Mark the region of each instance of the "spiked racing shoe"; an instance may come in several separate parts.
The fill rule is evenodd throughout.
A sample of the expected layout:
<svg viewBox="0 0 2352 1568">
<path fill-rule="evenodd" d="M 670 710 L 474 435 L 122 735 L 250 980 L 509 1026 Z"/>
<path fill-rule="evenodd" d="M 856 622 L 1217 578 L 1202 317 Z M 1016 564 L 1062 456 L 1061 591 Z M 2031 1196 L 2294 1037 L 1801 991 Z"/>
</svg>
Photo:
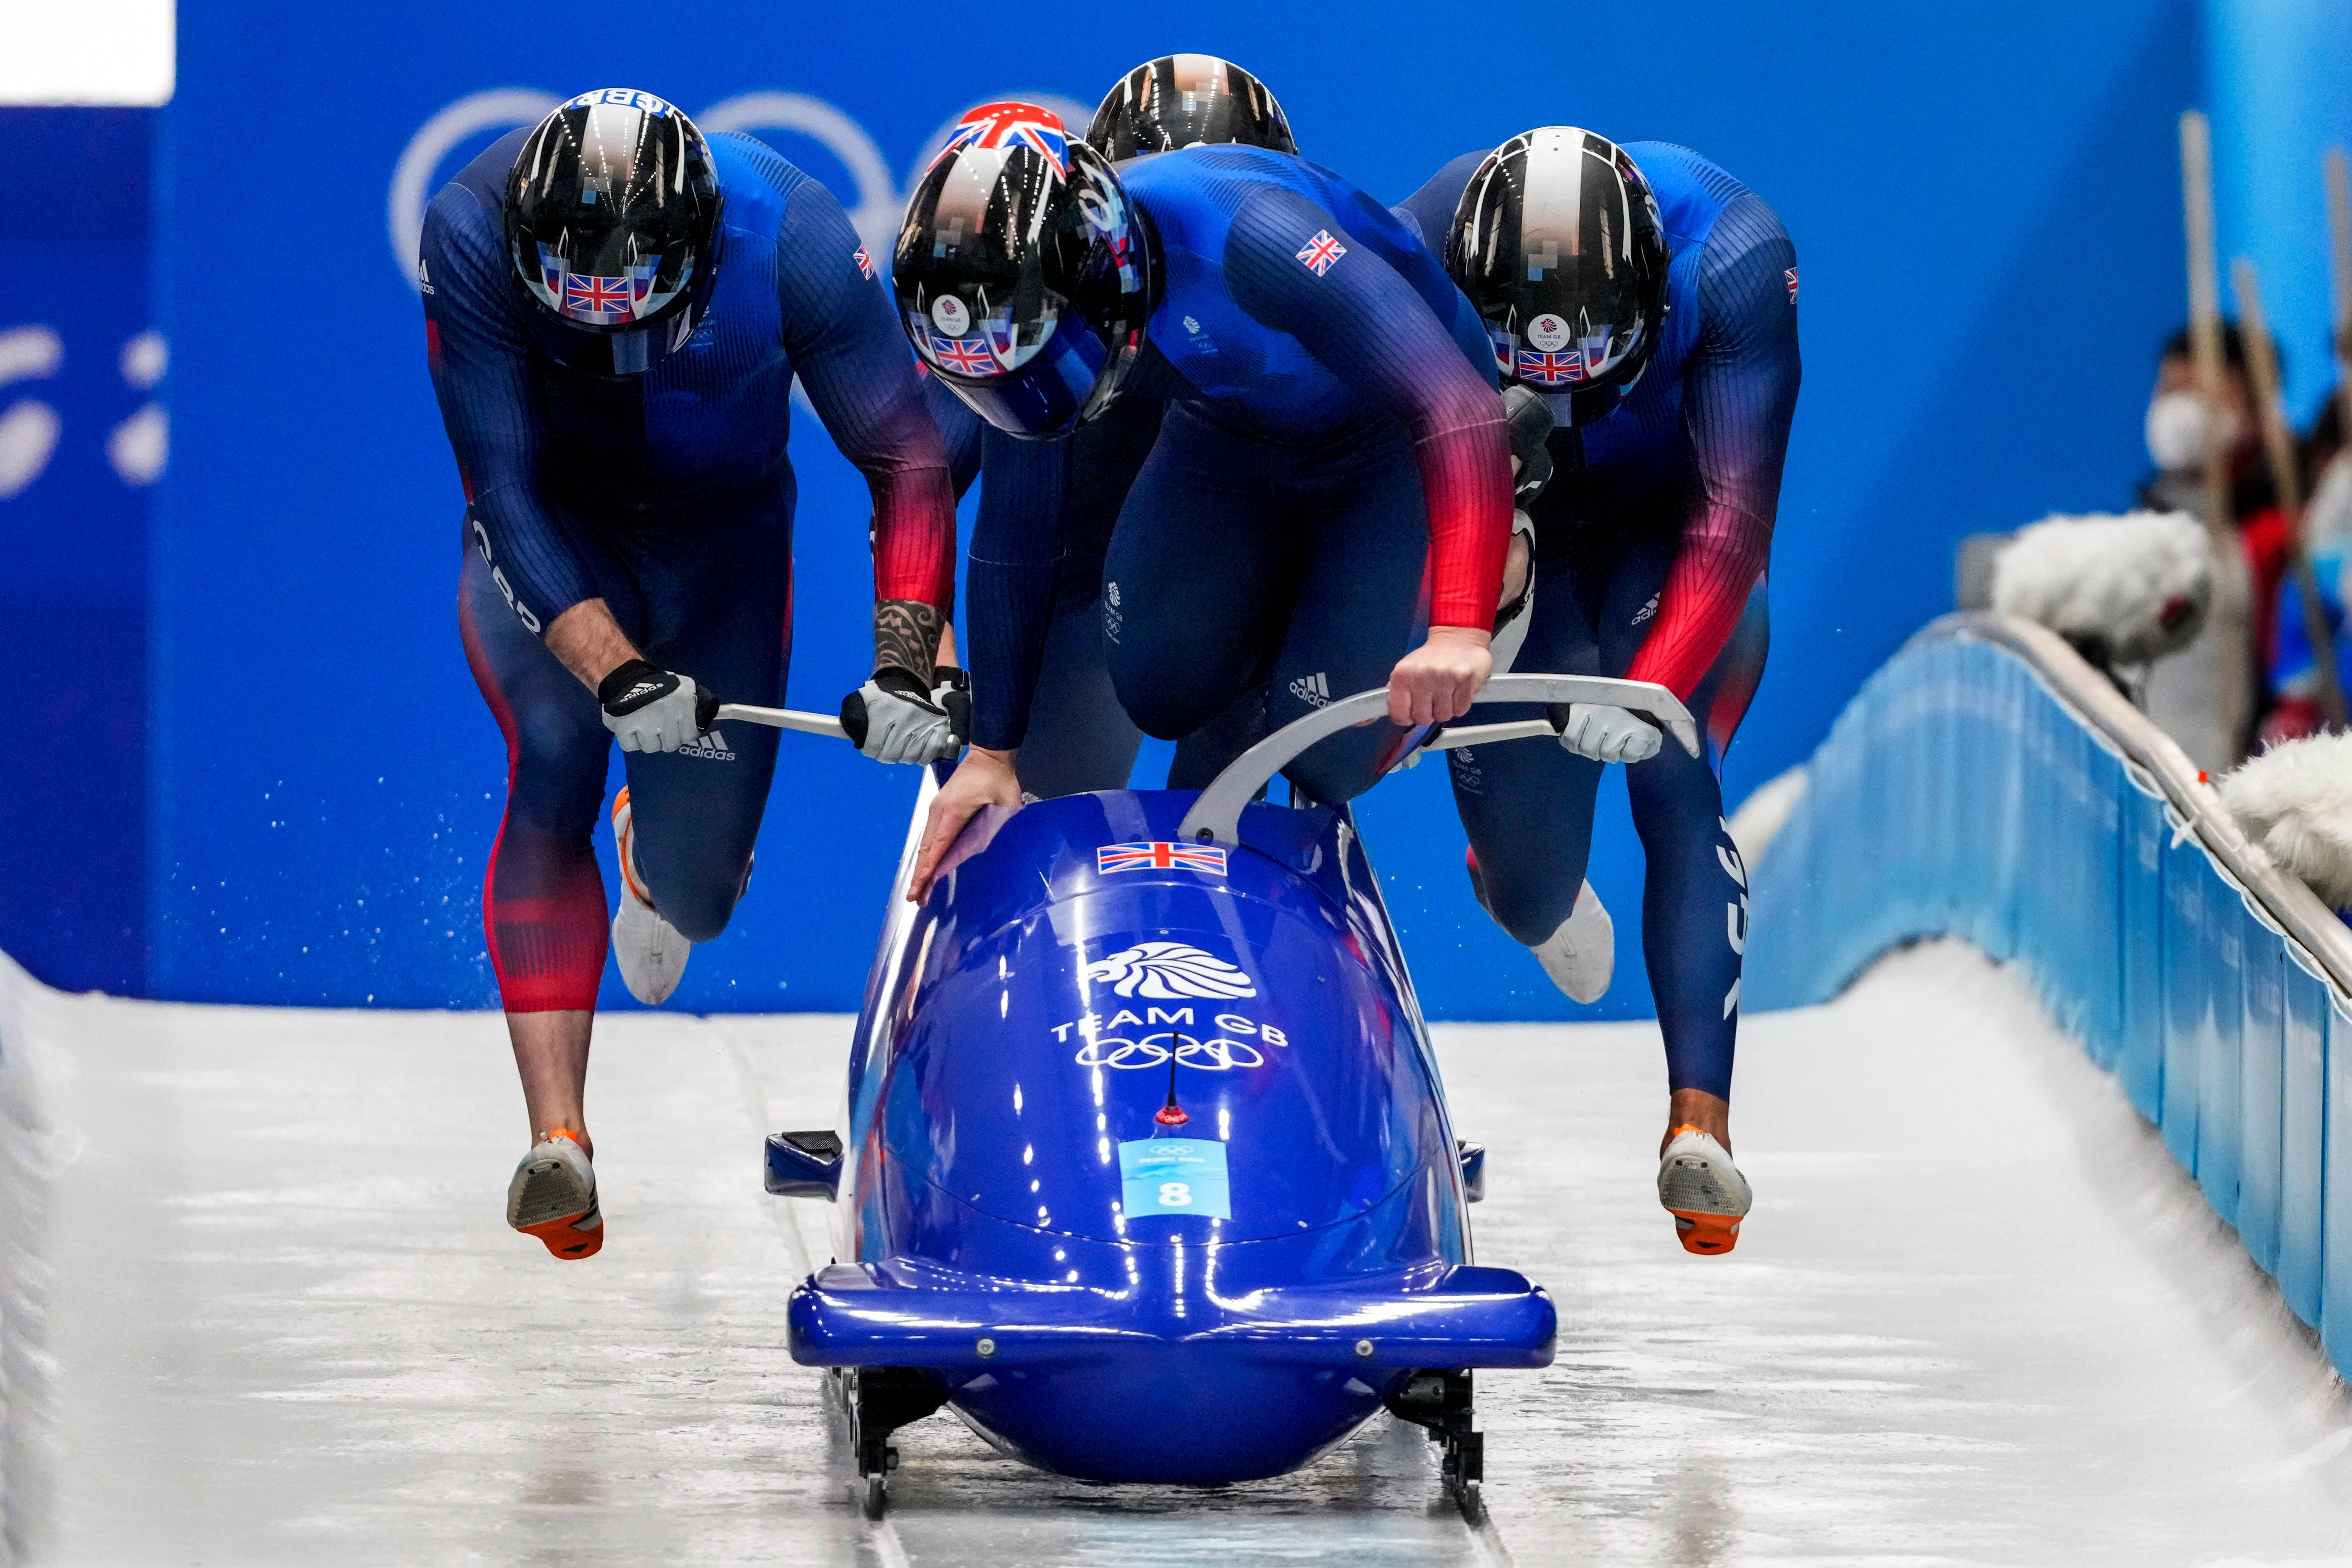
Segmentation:
<svg viewBox="0 0 2352 1568">
<path fill-rule="evenodd" d="M 559 1128 L 536 1143 L 516 1168 L 508 1194 L 507 1218 L 512 1228 L 540 1238 L 558 1259 L 577 1260 L 595 1255 L 604 1238 L 593 1165 L 572 1131 Z"/>
<path fill-rule="evenodd" d="M 1675 1216 L 1679 1240 L 1688 1252 L 1708 1256 L 1729 1253 L 1736 1245 L 1741 1222 L 1752 1205 L 1752 1189 L 1719 1141 L 1691 1125 L 1676 1126 L 1662 1158 L 1658 1179 L 1659 1202 Z"/>
<path fill-rule="evenodd" d="M 612 946 L 623 981 L 632 995 L 647 1005 L 657 1005 L 668 998 L 679 984 L 693 944 L 657 913 L 635 865 L 633 819 L 628 790 L 625 785 L 614 797 L 612 820 L 625 889 L 612 925 Z"/>
<path fill-rule="evenodd" d="M 1580 1004 L 1597 1002 L 1609 989 L 1613 975 L 1614 942 L 1612 920 L 1588 880 L 1582 884 L 1570 914 L 1549 938 L 1530 949 L 1559 990 Z"/>
</svg>

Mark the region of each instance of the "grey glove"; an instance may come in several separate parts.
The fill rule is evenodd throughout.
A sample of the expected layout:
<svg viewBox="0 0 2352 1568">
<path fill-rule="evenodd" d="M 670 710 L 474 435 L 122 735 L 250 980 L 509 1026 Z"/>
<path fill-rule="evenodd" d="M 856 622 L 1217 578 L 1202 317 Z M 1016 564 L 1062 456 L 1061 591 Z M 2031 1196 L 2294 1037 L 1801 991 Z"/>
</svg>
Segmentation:
<svg viewBox="0 0 2352 1568">
<path fill-rule="evenodd" d="M 1623 708 L 1604 704 L 1570 703 L 1560 736 L 1560 744 L 1574 753 L 1603 763 L 1643 762 L 1657 752 L 1661 742 L 1659 729 Z"/>
<path fill-rule="evenodd" d="M 845 731 L 863 754 L 879 762 L 926 764 L 953 758 L 961 751 L 970 732 L 969 678 L 961 669 L 950 668 L 938 671 L 939 684 L 927 690 L 918 678 L 895 667 L 886 667 L 843 701 L 841 716 Z"/>
<path fill-rule="evenodd" d="M 596 690 L 605 725 L 618 739 L 624 752 L 674 752 L 709 728 L 721 703 L 718 694 L 698 687 L 692 679 L 638 658 L 622 664 L 606 676 Z"/>
</svg>

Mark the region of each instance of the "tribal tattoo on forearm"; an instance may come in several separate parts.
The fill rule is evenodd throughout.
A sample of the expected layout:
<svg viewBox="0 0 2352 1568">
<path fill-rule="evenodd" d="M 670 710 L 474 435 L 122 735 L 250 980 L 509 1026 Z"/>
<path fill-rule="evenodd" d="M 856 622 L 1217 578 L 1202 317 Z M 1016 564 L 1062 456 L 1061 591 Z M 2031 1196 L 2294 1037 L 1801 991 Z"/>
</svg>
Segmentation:
<svg viewBox="0 0 2352 1568">
<path fill-rule="evenodd" d="M 935 679 L 935 661 L 941 637 L 941 613 L 937 606 L 917 600 L 884 600 L 876 605 L 874 623 L 876 672 L 893 666 L 917 677 L 928 688 Z"/>
</svg>

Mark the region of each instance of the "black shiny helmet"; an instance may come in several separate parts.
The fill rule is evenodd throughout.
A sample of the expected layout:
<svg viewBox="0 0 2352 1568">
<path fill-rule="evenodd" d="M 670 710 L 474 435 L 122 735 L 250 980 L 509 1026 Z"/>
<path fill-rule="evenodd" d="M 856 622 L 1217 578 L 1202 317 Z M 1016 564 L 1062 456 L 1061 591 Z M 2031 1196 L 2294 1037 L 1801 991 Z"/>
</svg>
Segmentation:
<svg viewBox="0 0 2352 1568">
<path fill-rule="evenodd" d="M 1633 159 L 1613 142 L 1575 127 L 1547 127 L 1515 137 L 1488 155 L 1470 179 L 1458 204 L 1443 251 L 1449 272 L 1486 323 L 1502 379 L 1545 394 L 1565 423 L 1588 424 L 1606 415 L 1638 378 L 1657 343 L 1666 312 L 1669 253 L 1652 189 Z"/>
<path fill-rule="evenodd" d="M 1148 218 L 1130 200 L 1106 160 L 1086 142 L 1069 139 L 1059 117 L 1035 105 L 1003 101 L 969 112 L 916 186 L 896 247 L 892 279 L 901 322 L 919 355 L 946 386 L 991 424 L 1016 437 L 1046 437 L 1067 432 L 1107 408 L 1134 368 L 1159 288 L 1156 246 Z"/>
<path fill-rule="evenodd" d="M 631 89 L 607 89 L 578 96 L 552 112 L 526 138 L 508 178 L 504 207 L 506 238 L 514 272 L 536 306 L 537 339 L 562 363 L 609 374 L 641 373 L 688 339 L 708 304 L 717 268 L 722 196 L 709 145 L 687 116 L 662 100 Z"/>
<path fill-rule="evenodd" d="M 1251 73 L 1213 55 L 1179 54 L 1160 58 L 1133 69 L 1104 98 L 1084 139 L 1112 162 L 1204 143 L 1239 143 L 1296 155 L 1297 148 L 1283 111 L 1270 91 Z"/>
</svg>

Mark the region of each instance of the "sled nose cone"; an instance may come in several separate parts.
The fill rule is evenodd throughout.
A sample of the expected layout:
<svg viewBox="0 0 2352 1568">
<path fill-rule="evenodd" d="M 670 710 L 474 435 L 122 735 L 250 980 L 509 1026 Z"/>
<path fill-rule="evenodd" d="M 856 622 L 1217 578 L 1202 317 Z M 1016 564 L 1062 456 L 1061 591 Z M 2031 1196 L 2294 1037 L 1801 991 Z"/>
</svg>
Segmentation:
<svg viewBox="0 0 2352 1568">
<path fill-rule="evenodd" d="M 1009 1288 L 908 1259 L 826 1268 L 794 1291 L 790 1310 L 792 1354 L 803 1364 L 916 1367 L 942 1383 L 958 1409 L 1008 1451 L 1042 1468 L 1089 1480 L 1206 1485 L 1283 1474 L 1310 1461 L 1378 1410 L 1382 1398 L 1420 1368 L 1540 1367 L 1551 1362 L 1557 1318 L 1550 1297 L 1514 1270 L 1461 1266 L 1250 1292 L 1173 1317 L 1147 1296 L 1120 1300 L 1095 1289 Z"/>
</svg>

